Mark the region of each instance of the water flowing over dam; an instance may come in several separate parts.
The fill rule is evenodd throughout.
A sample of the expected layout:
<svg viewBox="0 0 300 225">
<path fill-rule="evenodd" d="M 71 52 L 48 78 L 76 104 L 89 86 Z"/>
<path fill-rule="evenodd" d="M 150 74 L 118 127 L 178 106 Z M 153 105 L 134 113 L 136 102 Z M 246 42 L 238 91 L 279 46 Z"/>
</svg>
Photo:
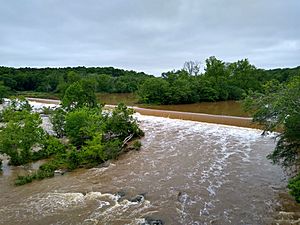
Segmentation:
<svg viewBox="0 0 300 225">
<path fill-rule="evenodd" d="M 266 155 L 273 150 L 275 143 L 273 136 L 261 136 L 261 130 L 164 118 L 136 114 L 142 128 L 145 132 L 145 136 L 142 140 L 142 147 L 140 151 L 134 151 L 123 155 L 117 160 L 98 168 L 82 169 L 52 178 L 17 187 L 13 186 L 13 179 L 25 169 L 21 167 L 13 168 L 5 167 L 3 174 L 0 178 L 0 224 L 106 224 L 110 225 L 133 224 L 147 224 L 152 220 L 162 221 L 167 224 L 273 224 L 282 209 L 282 201 L 280 194 L 285 192 L 286 180 L 281 168 L 274 166 L 266 159 Z M 36 168 L 38 164 L 31 165 Z"/>
</svg>

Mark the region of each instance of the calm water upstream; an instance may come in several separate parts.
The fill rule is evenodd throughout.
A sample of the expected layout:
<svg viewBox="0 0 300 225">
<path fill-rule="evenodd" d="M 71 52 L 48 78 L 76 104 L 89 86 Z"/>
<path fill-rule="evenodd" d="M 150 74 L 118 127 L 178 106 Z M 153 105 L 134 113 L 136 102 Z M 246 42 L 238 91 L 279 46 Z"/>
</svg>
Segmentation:
<svg viewBox="0 0 300 225">
<path fill-rule="evenodd" d="M 166 105 L 153 105 L 137 104 L 138 100 L 137 96 L 131 93 L 116 93 L 112 94 L 104 93 L 98 93 L 97 96 L 98 100 L 107 104 L 115 105 L 122 102 L 128 105 L 136 106 L 144 108 L 148 108 L 162 110 L 168 110 L 184 112 L 201 113 L 213 114 L 218 115 L 239 116 L 244 117 L 248 117 L 251 115 L 245 112 L 242 107 L 241 102 L 237 101 L 231 101 L 209 102 L 205 102 L 190 104 Z"/>
<path fill-rule="evenodd" d="M 142 128 L 145 132 L 145 136 L 142 140 L 142 149 L 138 152 L 130 152 L 122 156 L 116 161 L 111 162 L 108 167 L 78 170 L 64 175 L 36 182 L 20 187 L 13 186 L 13 178 L 24 170 L 23 168 L 4 168 L 4 172 L 0 177 L 0 224 L 14 225 L 21 224 L 99 224 L 104 225 L 143 224 L 146 218 L 161 219 L 166 224 L 174 225 L 219 224 L 276 224 L 275 220 L 286 218 L 286 211 L 294 212 L 289 218 L 294 220 L 299 209 L 284 193 L 286 182 L 284 174 L 279 167 L 271 165 L 265 156 L 274 148 L 275 144 L 273 137 L 262 137 L 259 130 L 221 125 L 148 116 L 136 115 Z M 139 194 L 139 201 L 131 201 Z"/>
</svg>

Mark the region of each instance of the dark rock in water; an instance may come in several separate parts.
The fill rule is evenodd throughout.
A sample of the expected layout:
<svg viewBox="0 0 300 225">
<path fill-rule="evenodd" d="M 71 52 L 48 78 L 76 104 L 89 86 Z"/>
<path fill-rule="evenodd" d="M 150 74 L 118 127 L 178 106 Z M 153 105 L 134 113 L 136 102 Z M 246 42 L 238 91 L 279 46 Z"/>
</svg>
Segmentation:
<svg viewBox="0 0 300 225">
<path fill-rule="evenodd" d="M 144 201 L 144 195 L 142 194 L 140 194 L 136 196 L 129 201 L 133 202 L 140 202 Z"/>
<path fill-rule="evenodd" d="M 148 192 L 144 192 L 144 193 L 137 194 L 140 195 L 145 197 L 147 193 Z"/>
<path fill-rule="evenodd" d="M 106 161 L 98 166 L 97 165 L 98 168 L 109 167 L 109 166 L 111 162 L 109 159 L 108 161 Z"/>
<path fill-rule="evenodd" d="M 83 196 L 86 196 L 88 192 L 87 191 L 83 192 L 85 191 L 81 192 L 79 192 L 83 194 Z"/>
<path fill-rule="evenodd" d="M 181 201 L 182 193 L 180 190 L 177 196 L 177 200 L 180 202 Z"/>
<path fill-rule="evenodd" d="M 118 191 L 115 195 L 120 197 L 121 198 L 125 196 L 127 194 L 123 191 Z"/>
<path fill-rule="evenodd" d="M 163 221 L 159 219 L 154 219 L 147 217 L 145 219 L 146 222 L 143 224 L 141 225 L 164 225 Z"/>
</svg>

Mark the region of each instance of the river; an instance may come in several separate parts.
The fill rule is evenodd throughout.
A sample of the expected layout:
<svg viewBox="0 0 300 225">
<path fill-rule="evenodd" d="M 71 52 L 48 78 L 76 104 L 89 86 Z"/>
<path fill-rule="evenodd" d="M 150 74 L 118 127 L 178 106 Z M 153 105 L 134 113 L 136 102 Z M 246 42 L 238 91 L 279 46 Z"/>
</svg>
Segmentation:
<svg viewBox="0 0 300 225">
<path fill-rule="evenodd" d="M 293 224 L 299 224 L 299 207 L 286 193 L 286 177 L 281 168 L 273 165 L 266 159 L 266 155 L 271 152 L 275 145 L 274 136 L 261 136 L 261 130 L 183 120 L 149 116 L 135 114 L 145 134 L 140 151 L 133 151 L 123 155 L 117 161 L 112 161 L 104 167 L 88 169 L 81 169 L 49 179 L 38 181 L 19 187 L 13 186 L 13 180 L 17 175 L 27 170 L 37 169 L 38 164 L 30 165 L 26 168 L 20 167 L 13 168 L 5 166 L 4 171 L 0 178 L 0 224 L 16 225 L 21 224 L 94 224 L 105 225 L 142 224 L 150 218 L 160 220 L 167 224 L 175 225 L 218 224 Z"/>
<path fill-rule="evenodd" d="M 244 111 L 242 106 L 241 101 L 227 101 L 209 102 L 205 102 L 189 104 L 165 105 L 156 105 L 138 104 L 138 98 L 135 94 L 129 93 L 97 93 L 97 99 L 103 103 L 115 105 L 122 102 L 128 105 L 135 106 L 142 108 L 154 109 L 161 110 L 166 110 L 183 112 L 200 113 L 219 115 L 235 116 L 244 117 L 248 117 L 251 115 Z"/>
</svg>

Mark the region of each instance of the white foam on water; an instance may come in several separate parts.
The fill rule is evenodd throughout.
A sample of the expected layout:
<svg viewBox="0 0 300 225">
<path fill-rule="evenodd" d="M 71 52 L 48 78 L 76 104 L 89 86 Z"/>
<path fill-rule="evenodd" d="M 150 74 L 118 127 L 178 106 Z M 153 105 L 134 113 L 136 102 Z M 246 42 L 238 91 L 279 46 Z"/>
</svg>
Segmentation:
<svg viewBox="0 0 300 225">
<path fill-rule="evenodd" d="M 160 137 L 159 141 L 161 148 L 157 150 L 155 148 L 155 154 L 163 154 L 156 159 L 162 160 L 166 157 L 170 158 L 174 156 L 181 157 L 187 157 L 174 147 L 186 142 L 192 141 L 195 135 L 204 139 L 201 144 L 203 146 L 207 145 L 210 148 L 216 148 L 211 150 L 210 157 L 211 162 L 204 167 L 200 163 L 195 164 L 193 170 L 187 171 L 186 176 L 192 179 L 200 176 L 199 184 L 206 189 L 209 197 L 202 201 L 199 211 L 199 215 L 210 215 L 210 211 L 214 209 L 216 204 L 220 204 L 218 190 L 227 182 L 229 163 L 239 160 L 243 163 L 250 163 L 253 158 L 253 149 L 252 144 L 263 140 L 268 143 L 276 134 L 262 137 L 262 131 L 257 129 L 246 128 L 224 125 L 174 119 L 150 116 L 144 116 L 139 114 L 135 114 L 136 118 L 141 122 L 142 129 L 146 130 L 147 142 L 143 147 L 145 149 L 153 147 L 151 140 Z M 192 224 L 188 217 L 191 216 L 186 208 L 182 206 L 176 209 L 181 219 L 181 224 Z M 176 139 L 173 138 L 169 141 L 163 138 L 163 130 L 173 132 L 177 129 Z M 230 215 L 231 211 L 226 211 L 223 217 L 228 222 L 230 222 Z M 161 178 L 160 181 L 172 180 L 172 176 L 170 177 L 166 176 L 165 178 Z M 186 155 L 193 158 L 195 152 L 190 152 Z M 150 161 L 150 166 L 156 164 L 156 160 Z M 191 186 L 187 183 L 184 188 L 188 189 Z M 162 131 L 158 135 L 156 131 Z M 229 159 L 234 158 L 234 161 Z"/>
<path fill-rule="evenodd" d="M 34 101 L 28 101 L 31 106 L 33 107 L 33 111 L 40 112 L 43 108 L 47 108 L 54 109 L 58 107 L 60 107 L 56 104 L 46 103 L 42 103 Z"/>
<path fill-rule="evenodd" d="M 140 121 L 142 128 L 146 134 L 142 149 L 146 152 L 150 148 L 152 153 L 137 161 L 131 161 L 135 158 L 128 160 L 128 164 L 134 165 L 138 163 L 143 163 L 147 165 L 147 171 L 141 171 L 143 175 L 147 175 L 147 177 L 156 176 L 159 184 L 166 185 L 170 185 L 162 188 L 169 188 L 173 178 L 178 175 L 178 166 L 168 165 L 168 168 L 163 168 L 160 162 L 168 162 L 169 157 L 175 164 L 177 159 L 185 158 L 193 162 L 194 165 L 182 164 L 188 168 L 181 170 L 189 180 L 185 183 L 179 185 L 180 189 L 184 191 L 180 203 L 176 202 L 176 211 L 181 224 L 209 224 L 200 219 L 207 217 L 207 221 L 214 219 L 213 211 L 220 203 L 219 191 L 228 180 L 228 176 L 230 164 L 240 160 L 245 165 L 250 163 L 253 158 L 253 149 L 252 144 L 264 139 L 269 143 L 272 136 L 266 137 L 261 136 L 261 130 L 223 125 L 198 122 L 150 116 L 143 116 L 136 113 L 134 116 Z M 109 193 L 93 192 L 84 193 L 74 193 L 48 193 L 34 196 L 27 201 L 28 211 L 42 215 L 49 215 L 57 212 L 79 207 L 83 207 L 91 202 L 97 202 L 97 207 L 92 209 L 85 222 L 89 222 L 103 224 L 107 224 L 120 218 L 134 221 L 128 224 L 139 224 L 144 219 L 137 219 L 156 209 L 150 201 L 146 200 L 139 202 L 132 202 Z M 88 174 L 94 176 L 105 173 L 115 165 L 111 165 L 108 167 L 89 169 Z M 232 211 L 226 209 L 219 212 L 226 222 L 231 221 Z M 197 204 L 197 211 L 200 222 L 195 220 L 195 215 L 191 215 L 190 208 Z M 185 148 L 185 143 L 192 142 L 196 138 L 200 143 L 194 142 L 191 150 Z M 131 171 L 129 174 L 133 177 L 138 177 L 143 178 L 138 171 Z M 192 189 L 199 189 L 199 194 L 188 193 Z M 161 176 L 162 170 L 166 170 L 163 177 Z M 198 161 L 192 161 L 197 156 Z M 167 136 L 171 134 L 175 137 Z M 141 152 L 136 154 L 143 154 L 142 150 Z M 199 157 L 202 153 L 204 157 Z M 205 148 L 209 148 L 208 152 Z M 208 158 L 206 154 L 210 154 Z"/>
</svg>

